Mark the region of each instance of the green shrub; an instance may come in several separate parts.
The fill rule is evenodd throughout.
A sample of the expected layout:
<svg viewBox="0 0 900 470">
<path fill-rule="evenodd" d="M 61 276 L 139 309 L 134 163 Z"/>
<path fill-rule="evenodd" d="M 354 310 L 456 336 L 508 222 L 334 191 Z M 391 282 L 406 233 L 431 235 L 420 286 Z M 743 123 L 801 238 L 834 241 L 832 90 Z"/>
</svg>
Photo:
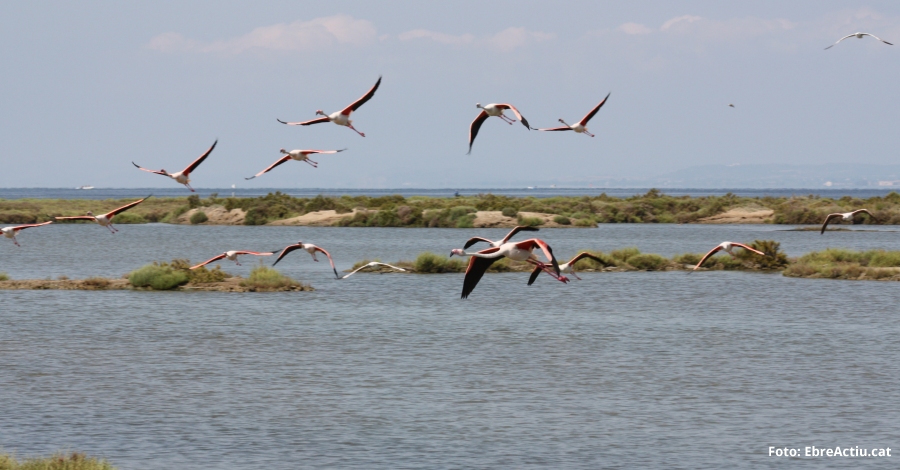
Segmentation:
<svg viewBox="0 0 900 470">
<path fill-rule="evenodd" d="M 222 270 L 220 265 L 216 265 L 213 269 L 209 269 L 205 266 L 200 267 L 193 270 L 189 270 L 190 277 L 189 282 L 193 284 L 222 282 L 227 278 L 232 276 Z"/>
<path fill-rule="evenodd" d="M 191 215 L 190 219 L 190 223 L 195 225 L 203 223 L 209 220 L 207 215 L 202 211 L 198 211 Z"/>
<path fill-rule="evenodd" d="M 202 204 L 201 203 L 199 195 L 194 194 L 187 197 L 187 201 L 189 209 L 193 209 L 198 207 Z"/>
<path fill-rule="evenodd" d="M 672 258 L 673 262 L 684 265 L 690 265 L 695 266 L 699 262 L 703 255 L 694 253 L 684 253 L 686 254 L 677 255 Z"/>
<path fill-rule="evenodd" d="M 519 213 L 517 217 L 519 225 L 530 226 L 534 227 L 535 226 L 540 226 L 545 222 L 541 218 L 535 217 L 524 217 Z"/>
<path fill-rule="evenodd" d="M 868 265 L 872 267 L 900 267 L 900 252 L 896 251 L 891 251 L 877 250 L 872 252 L 866 252 L 870 253 Z"/>
<path fill-rule="evenodd" d="M 515 208 L 511 207 L 504 207 L 502 210 L 502 215 L 508 217 L 517 217 L 518 213 L 518 212 Z"/>
<path fill-rule="evenodd" d="M 668 265 L 669 261 L 665 258 L 657 254 L 638 254 L 631 256 L 627 259 L 627 263 L 637 269 L 650 271 L 662 269 Z"/>
<path fill-rule="evenodd" d="M 244 221 L 244 225 L 265 225 L 268 221 L 265 210 L 263 209 L 254 207 L 247 211 Z"/>
<path fill-rule="evenodd" d="M 160 264 L 155 262 L 152 264 L 146 265 L 130 273 L 128 277 L 130 284 L 135 287 L 149 287 L 155 290 L 171 290 L 189 282 L 189 274 L 182 270 L 174 269 L 166 263 Z"/>
<path fill-rule="evenodd" d="M 627 247 L 622 249 L 611 251 L 610 255 L 613 259 L 628 263 L 630 258 L 640 254 L 640 250 L 636 247 Z"/>
<path fill-rule="evenodd" d="M 50 457 L 25 459 L 20 461 L 16 460 L 12 455 L 6 454 L 0 454 L 0 470 L 115 470 L 115 467 L 105 460 L 87 456 L 81 453 L 75 453 L 67 454 L 59 453 Z"/>
<path fill-rule="evenodd" d="M 263 265 L 258 265 L 252 269 L 249 278 L 241 282 L 241 286 L 262 289 L 277 289 L 303 286 L 303 284 L 284 275 L 276 269 Z"/>
<path fill-rule="evenodd" d="M 0 281 L 6 281 L 10 280 L 10 278 L 8 274 L 4 272 L 0 272 Z"/>
<path fill-rule="evenodd" d="M 461 259 L 454 259 L 431 252 L 425 252 L 418 255 L 412 266 L 417 273 L 437 273 L 460 272 L 464 271 L 467 263 Z"/>
<path fill-rule="evenodd" d="M 571 224 L 571 220 L 567 217 L 560 215 L 556 215 L 553 219 L 555 223 L 562 225 L 569 225 Z"/>
<path fill-rule="evenodd" d="M 119 214 L 115 215 L 112 221 L 115 224 L 142 224 L 147 222 L 145 218 L 139 214 L 128 212 L 124 212 Z"/>
<path fill-rule="evenodd" d="M 789 263 L 786 254 L 780 251 L 780 243 L 773 240 L 754 240 L 749 246 L 766 254 L 766 256 L 762 256 L 747 250 L 739 250 L 736 254 L 737 258 L 743 262 L 749 262 L 757 266 L 762 269 L 771 270 L 785 268 Z"/>
</svg>

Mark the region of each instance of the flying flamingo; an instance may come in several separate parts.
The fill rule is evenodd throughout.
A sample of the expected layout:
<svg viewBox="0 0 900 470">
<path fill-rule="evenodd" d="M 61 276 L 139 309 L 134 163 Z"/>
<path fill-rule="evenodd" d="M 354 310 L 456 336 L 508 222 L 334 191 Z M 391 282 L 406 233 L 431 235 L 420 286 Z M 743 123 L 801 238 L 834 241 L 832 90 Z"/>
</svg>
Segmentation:
<svg viewBox="0 0 900 470">
<path fill-rule="evenodd" d="M 538 228 L 530 226 L 515 226 L 501 241 L 494 241 L 481 237 L 472 237 L 464 244 L 464 250 L 479 242 L 485 242 L 489 243 L 491 247 L 498 247 L 506 243 L 520 231 L 538 231 Z"/>
<path fill-rule="evenodd" d="M 268 167 L 255 175 L 244 179 L 249 180 L 258 177 L 270 171 L 276 167 L 290 160 L 304 161 L 315 168 L 317 168 L 318 163 L 309 159 L 308 156 L 312 154 L 332 154 L 344 151 L 347 149 L 333 150 L 293 150 L 289 152 L 282 148 L 280 151 L 284 156 Z"/>
<path fill-rule="evenodd" d="M 829 49 L 835 45 L 836 45 L 845 39 L 852 38 L 850 37 L 862 38 L 865 36 L 870 36 L 884 43 L 889 45 L 893 45 L 893 44 L 882 39 L 876 36 L 869 33 L 858 32 L 851 34 L 841 38 L 835 43 L 825 48 L 825 50 Z"/>
<path fill-rule="evenodd" d="M 375 85 L 365 94 L 360 98 L 349 105 L 340 111 L 327 115 L 321 110 L 317 110 L 315 114 L 325 116 L 323 117 L 301 122 L 287 122 L 277 119 L 278 122 L 288 125 L 299 125 L 306 126 L 330 121 L 338 125 L 345 126 L 357 132 L 360 136 L 365 137 L 365 134 L 359 131 L 353 127 L 352 122 L 349 118 L 352 112 L 356 110 L 373 97 L 381 82 L 381 77 L 380 75 Z"/>
<path fill-rule="evenodd" d="M 371 262 L 364 265 L 343 276 L 338 278 L 340 280 L 346 279 L 357 272 L 363 269 L 376 266 L 385 266 L 403 272 L 407 272 L 407 270 L 402 268 L 391 265 L 385 263 L 377 262 Z"/>
<path fill-rule="evenodd" d="M 235 262 L 239 266 L 241 265 L 237 259 L 238 256 L 243 255 L 268 256 L 274 255 L 278 252 L 264 252 L 242 251 L 237 251 L 231 250 L 218 255 L 204 262 L 191 267 L 190 269 L 193 270 L 224 258 Z"/>
<path fill-rule="evenodd" d="M 483 106 L 479 103 L 476 103 L 476 107 L 482 110 L 472 122 L 470 126 L 469 145 L 469 150 L 467 154 L 471 153 L 472 146 L 481 126 L 486 119 L 491 116 L 499 117 L 511 125 L 516 122 L 503 114 L 505 109 L 511 110 L 527 129 L 532 130 L 527 121 L 513 105 L 509 104 L 500 104 L 494 103 Z"/>
<path fill-rule="evenodd" d="M 563 127 L 549 128 L 541 128 L 535 130 L 544 131 L 574 131 L 577 133 L 583 133 L 592 137 L 596 136 L 589 132 L 586 127 L 588 122 L 598 111 L 605 103 L 611 93 L 609 93 L 606 97 L 587 114 L 577 123 L 574 125 L 568 125 L 562 118 L 558 121 L 565 125 Z"/>
<path fill-rule="evenodd" d="M 146 197 L 134 202 L 127 204 L 102 215 L 94 216 L 92 212 L 88 211 L 85 216 L 59 217 L 53 217 L 57 220 L 91 220 L 108 229 L 113 233 L 119 231 L 112 224 L 112 220 L 114 216 L 131 208 L 141 203 L 152 195 Z"/>
<path fill-rule="evenodd" d="M 336 277 L 340 279 L 331 256 L 327 251 L 313 244 L 305 244 L 299 240 L 296 244 L 290 245 L 284 248 L 279 256 L 273 264 L 274 267 L 281 259 L 294 250 L 301 249 L 310 253 L 314 261 L 318 262 L 316 256 L 316 252 L 321 252 L 328 258 Z"/>
<path fill-rule="evenodd" d="M 703 263 L 711 256 L 715 253 L 721 250 L 726 252 L 734 258 L 736 257 L 732 250 L 736 247 L 742 248 L 762 256 L 767 256 L 766 253 L 762 252 L 744 244 L 726 241 L 719 244 L 705 255 L 692 270 L 692 272 L 700 268 Z"/>
<path fill-rule="evenodd" d="M 577 279 L 581 280 L 574 271 L 574 265 L 580 260 L 584 258 L 590 258 L 602 264 L 606 264 L 602 259 L 588 252 L 581 252 L 566 263 L 560 264 L 559 267 L 561 273 L 570 274 Z M 538 266 L 532 272 L 528 284 L 529 285 L 533 284 L 542 270 L 542 268 Z"/>
<path fill-rule="evenodd" d="M 192 193 L 196 191 L 189 185 L 190 179 L 190 173 L 206 159 L 215 147 L 217 143 L 217 139 L 208 150 L 183 170 L 181 172 L 173 173 L 169 173 L 162 169 L 158 171 L 148 169 L 140 166 L 133 162 L 132 162 L 134 166 L 144 171 L 169 177 L 180 183 L 185 185 Z"/>
<path fill-rule="evenodd" d="M 461 298 L 467 298 L 491 264 L 503 257 L 507 257 L 515 261 L 525 261 L 535 265 L 546 271 L 561 282 L 568 282 L 568 278 L 560 275 L 560 269 L 557 261 L 553 255 L 552 250 L 544 241 L 536 238 L 518 242 L 507 243 L 497 247 L 492 247 L 473 253 L 467 252 L 463 249 L 452 249 L 450 255 L 471 256 L 470 260 L 466 270 Z M 548 260 L 549 264 L 539 261 L 532 251 L 536 248 L 540 248 Z"/>
<path fill-rule="evenodd" d="M 866 209 L 860 209 L 851 212 L 841 213 L 834 213 L 827 215 L 827 216 L 821 228 L 820 235 L 825 233 L 824 232 L 829 223 L 834 219 L 840 217 L 845 221 L 852 221 L 855 215 L 860 213 L 864 213 L 870 216 L 874 220 L 878 220 Z"/>
<path fill-rule="evenodd" d="M 7 227 L 0 228 L 0 232 L 7 238 L 11 238 L 16 246 L 20 246 L 16 239 L 16 235 L 17 235 L 19 231 L 27 228 L 36 227 L 50 224 L 54 221 L 43 222 L 45 223 L 34 224 L 30 224 L 17 226 Z"/>
</svg>

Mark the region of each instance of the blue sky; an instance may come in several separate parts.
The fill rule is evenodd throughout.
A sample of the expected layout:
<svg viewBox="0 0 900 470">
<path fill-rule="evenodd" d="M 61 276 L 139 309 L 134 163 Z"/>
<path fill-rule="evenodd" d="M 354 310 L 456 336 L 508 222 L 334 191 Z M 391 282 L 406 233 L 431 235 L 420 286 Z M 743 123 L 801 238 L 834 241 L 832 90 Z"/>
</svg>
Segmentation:
<svg viewBox="0 0 900 470">
<path fill-rule="evenodd" d="M 105 187 L 168 187 L 177 183 L 133 168 L 132 160 L 145 167 L 181 170 L 218 138 L 219 146 L 191 177 L 194 187 L 431 187 L 502 187 L 537 180 L 581 185 L 611 177 L 641 177 L 704 164 L 896 162 L 900 133 L 896 132 L 900 95 L 896 78 L 900 69 L 900 2 L 799 2 L 545 2 L 282 2 L 80 2 L 5 2 L 0 5 L 0 58 L 5 67 L 0 77 L 0 187 L 67 187 L 88 184 Z M 610 91 L 613 95 L 589 125 L 596 138 L 570 133 L 540 133 L 491 118 L 483 125 L 471 155 L 466 155 L 468 126 L 477 113 L 475 103 L 507 102 L 516 105 L 534 127 L 551 127 L 561 118 L 576 121 Z M 364 93 L 381 74 L 382 88 L 352 118 L 366 138 L 333 124 L 292 128 L 274 121 L 313 119 L 315 110 L 337 111 Z M 280 148 L 349 148 L 346 153 L 320 156 L 318 169 L 293 161 L 253 181 L 243 180 L 277 160 Z M 822 50 L 841 36 L 860 30 L 899 44 L 890 47 L 871 39 L 845 41 L 828 51 Z"/>
</svg>

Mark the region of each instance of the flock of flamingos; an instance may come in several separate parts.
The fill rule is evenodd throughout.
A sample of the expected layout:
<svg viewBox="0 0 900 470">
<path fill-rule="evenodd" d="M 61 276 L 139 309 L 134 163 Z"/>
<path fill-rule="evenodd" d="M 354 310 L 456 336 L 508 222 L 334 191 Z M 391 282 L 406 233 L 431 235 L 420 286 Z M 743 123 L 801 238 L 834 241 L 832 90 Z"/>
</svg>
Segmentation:
<svg viewBox="0 0 900 470">
<path fill-rule="evenodd" d="M 527 262 L 534 266 L 527 285 L 532 284 L 542 272 L 563 283 L 570 282 L 565 273 L 579 279 L 574 270 L 574 265 L 583 258 L 600 259 L 586 252 L 582 252 L 566 263 L 559 264 L 550 246 L 543 239 L 533 238 L 518 242 L 510 242 L 511 238 L 521 231 L 538 231 L 535 227 L 517 226 L 501 240 L 494 241 L 481 237 L 473 237 L 466 242 L 463 248 L 451 250 L 450 256 L 466 256 L 470 258 L 465 274 L 461 297 L 467 298 L 492 263 L 505 257 L 515 261 Z M 498 117 L 511 125 L 517 121 L 505 115 L 504 110 L 510 110 L 528 130 L 551 131 L 572 131 L 594 137 L 586 128 L 589 122 L 609 98 L 609 94 L 573 126 L 560 119 L 563 126 L 550 128 L 532 128 L 516 107 L 510 104 L 494 103 L 486 105 L 475 104 L 481 111 L 470 124 L 469 139 L 469 152 L 482 125 L 488 117 Z M 275 252 L 227 251 L 190 268 L 194 269 L 222 259 L 228 259 L 238 264 L 237 257 L 243 255 L 268 256 L 280 253 L 273 266 L 294 250 L 303 250 L 309 253 L 315 262 L 317 252 L 325 254 L 337 279 L 344 279 L 363 269 L 380 265 L 401 271 L 406 270 L 384 263 L 372 262 L 359 268 L 344 276 L 339 276 L 330 253 L 323 248 L 299 241 Z M 317 110 L 315 114 L 323 117 L 299 122 L 288 122 L 277 119 L 282 124 L 305 126 L 328 122 L 347 127 L 364 137 L 364 133 L 357 130 L 350 119 L 351 114 L 373 97 L 381 83 L 380 76 L 374 86 L 360 98 L 341 110 L 330 114 Z M 284 156 L 258 173 L 245 179 L 257 178 L 290 160 L 303 161 L 316 168 L 319 163 L 309 159 L 310 154 L 332 154 L 347 150 L 281 150 Z M 153 170 L 131 163 L 140 170 L 169 177 L 195 192 L 190 185 L 190 175 L 210 154 L 216 146 L 217 140 L 207 151 L 180 172 L 170 173 L 163 169 Z M 55 217 L 56 220 L 89 220 L 107 228 L 113 233 L 119 231 L 111 224 L 114 216 L 143 202 L 146 197 L 100 215 L 95 215 L 89 211 L 84 216 L 64 217 Z M 692 269 L 698 270 L 708 258 L 719 251 L 724 251 L 734 257 L 733 248 L 741 248 L 762 256 L 769 255 L 744 244 L 726 241 L 713 248 Z M 852 221 L 857 214 L 864 213 L 874 219 L 871 213 L 864 208 L 850 212 L 828 214 L 819 232 L 823 235 L 827 225 L 833 220 L 839 218 L 845 221 Z M 23 229 L 48 225 L 54 221 L 6 227 L 0 230 L 5 237 L 12 239 L 15 246 L 20 246 L 16 239 L 17 233 Z M 870 36 L 888 45 L 892 44 L 868 33 L 857 32 L 841 38 L 826 50 L 848 38 Z M 464 250 L 479 242 L 487 242 L 491 247 L 470 253 Z M 542 252 L 547 261 L 541 261 L 535 253 L 536 248 Z"/>
</svg>

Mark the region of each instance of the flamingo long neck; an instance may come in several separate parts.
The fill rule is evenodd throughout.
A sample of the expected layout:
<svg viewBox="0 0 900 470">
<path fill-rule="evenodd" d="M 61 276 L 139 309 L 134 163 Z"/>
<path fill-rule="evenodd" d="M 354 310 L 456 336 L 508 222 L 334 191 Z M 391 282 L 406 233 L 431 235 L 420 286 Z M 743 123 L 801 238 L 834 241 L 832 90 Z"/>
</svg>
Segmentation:
<svg viewBox="0 0 900 470">
<path fill-rule="evenodd" d="M 573 127 L 567 123 L 562 119 L 559 119 L 559 123 L 560 122 L 568 127 L 572 128 L 570 127 Z"/>
</svg>

